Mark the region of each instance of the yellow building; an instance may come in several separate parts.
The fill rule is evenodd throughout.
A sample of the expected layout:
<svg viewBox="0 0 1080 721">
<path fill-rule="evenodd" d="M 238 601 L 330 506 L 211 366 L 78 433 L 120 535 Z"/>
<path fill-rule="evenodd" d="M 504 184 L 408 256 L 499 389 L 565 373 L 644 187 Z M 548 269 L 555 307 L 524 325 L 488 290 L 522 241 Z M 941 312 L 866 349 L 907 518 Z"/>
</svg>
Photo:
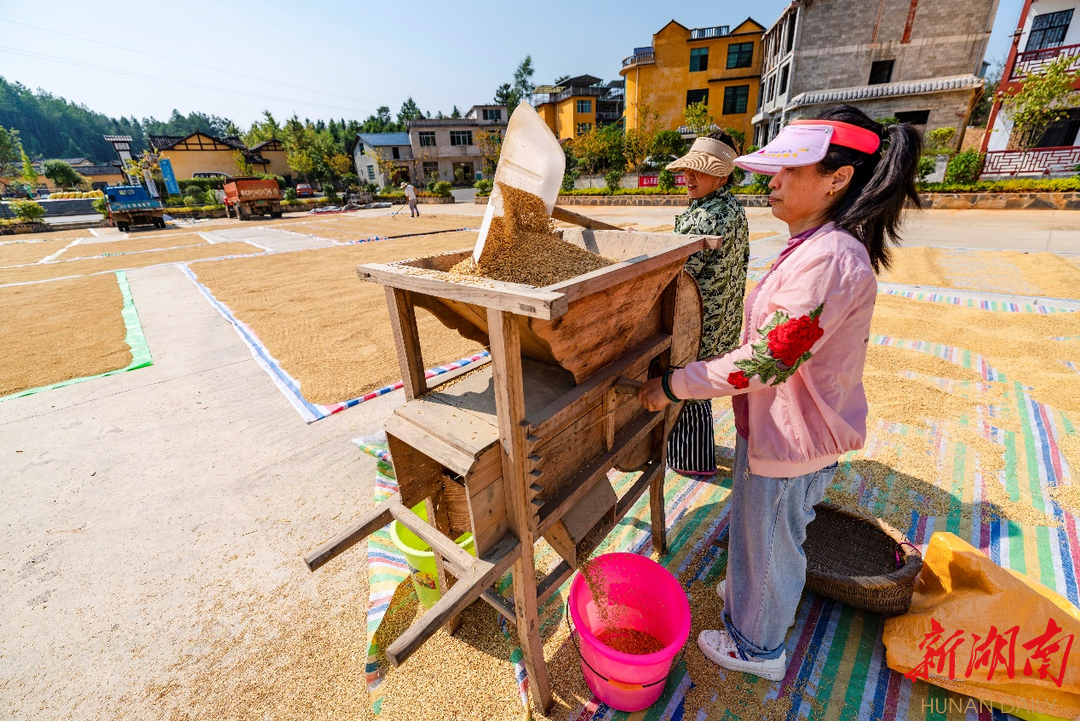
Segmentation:
<svg viewBox="0 0 1080 721">
<path fill-rule="evenodd" d="M 761 39 L 766 28 L 750 17 L 735 27 L 723 26 L 689 29 L 673 20 L 653 36 L 652 46 L 634 48 L 634 53 L 623 61 L 620 73 L 625 80 L 625 121 L 627 129 L 637 127 L 639 105 L 647 104 L 660 113 L 661 129 L 680 130 L 685 124 L 684 111 L 689 104 L 705 101 L 718 126 L 734 128 L 743 132 L 746 138 L 752 137 L 751 119 L 757 110 L 763 53 Z"/>
<path fill-rule="evenodd" d="M 176 179 L 189 179 L 196 173 L 216 172 L 231 176 L 241 175 L 236 163 L 235 151 L 240 151 L 255 172 L 284 176 L 293 173 L 287 164 L 285 146 L 278 140 L 264 141 L 249 149 L 236 137 L 217 138 L 198 131 L 187 136 L 170 136 L 148 135 L 148 141 L 152 149 L 156 150 L 161 157 L 171 160 Z"/>
<path fill-rule="evenodd" d="M 548 125 L 559 140 L 571 139 L 594 129 L 621 122 L 623 114 L 623 81 L 612 81 L 606 84 L 598 77 L 583 75 L 564 79 L 559 84 L 536 86 L 533 96 L 533 106 Z"/>
</svg>

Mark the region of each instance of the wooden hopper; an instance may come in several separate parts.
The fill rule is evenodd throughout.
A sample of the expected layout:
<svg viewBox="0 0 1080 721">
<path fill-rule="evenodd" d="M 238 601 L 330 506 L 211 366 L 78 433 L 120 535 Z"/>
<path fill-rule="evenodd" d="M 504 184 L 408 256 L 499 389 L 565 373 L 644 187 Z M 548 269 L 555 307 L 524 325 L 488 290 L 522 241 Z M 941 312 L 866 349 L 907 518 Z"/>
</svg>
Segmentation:
<svg viewBox="0 0 1080 721">
<path fill-rule="evenodd" d="M 682 404 L 675 404 L 660 412 L 646 412 L 632 393 L 617 393 L 619 384 L 655 377 L 669 367 L 697 360 L 703 311 L 696 283 L 682 268 L 690 254 L 719 246 L 719 237 L 566 229 L 562 239 L 621 262 L 544 288 L 449 276 L 445 271 L 469 254 L 467 250 L 398 263 L 360 265 L 358 276 L 385 286 L 407 399 L 385 425 L 400 491 L 305 559 L 312 570 L 395 518 L 431 545 L 439 571 L 441 599 L 386 649 L 388 660 L 401 664 L 442 625 L 452 631 L 462 609 L 480 597 L 517 626 L 534 697 L 545 711 L 552 700 L 539 632 L 537 608 L 571 576 L 579 558 L 589 555 L 648 488 L 655 551 L 666 552 L 663 492 L 667 436 Z M 444 324 L 489 347 L 492 361 L 426 380 L 416 321 L 417 306 L 435 314 Z M 538 582 L 533 564 L 533 545 L 543 536 L 564 560 Z M 612 468 L 642 471 L 628 491 L 618 498 L 607 477 Z M 514 585 L 512 602 L 502 598 L 491 587 L 512 566 Z M 463 530 L 473 531 L 478 559 L 464 553 L 451 539 Z M 419 502 L 427 503 L 430 526 L 408 509 Z"/>
</svg>

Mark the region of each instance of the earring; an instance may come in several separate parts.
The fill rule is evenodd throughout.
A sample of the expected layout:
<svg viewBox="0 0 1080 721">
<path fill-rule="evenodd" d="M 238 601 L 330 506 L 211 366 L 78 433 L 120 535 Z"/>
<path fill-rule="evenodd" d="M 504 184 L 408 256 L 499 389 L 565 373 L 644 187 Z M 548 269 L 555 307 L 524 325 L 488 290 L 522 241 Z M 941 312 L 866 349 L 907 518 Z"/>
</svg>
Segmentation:
<svg viewBox="0 0 1080 721">
<path fill-rule="evenodd" d="M 833 196 L 835 192 L 835 189 L 831 189 L 829 193 L 830 196 Z"/>
</svg>

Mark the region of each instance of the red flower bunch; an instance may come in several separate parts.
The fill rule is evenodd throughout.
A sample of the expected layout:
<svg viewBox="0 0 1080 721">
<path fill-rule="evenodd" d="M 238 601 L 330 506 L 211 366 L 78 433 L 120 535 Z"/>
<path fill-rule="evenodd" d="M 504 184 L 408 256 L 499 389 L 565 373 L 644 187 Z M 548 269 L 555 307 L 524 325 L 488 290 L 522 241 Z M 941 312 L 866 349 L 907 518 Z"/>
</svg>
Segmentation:
<svg viewBox="0 0 1080 721">
<path fill-rule="evenodd" d="M 731 373 L 728 377 L 728 383 L 736 389 L 743 389 L 749 386 L 749 380 L 743 371 L 739 370 Z"/>
<path fill-rule="evenodd" d="M 769 350 L 772 356 L 786 366 L 793 367 L 799 360 L 823 336 L 823 331 L 819 324 L 819 314 L 813 314 L 790 319 L 769 331 L 766 338 Z"/>
</svg>

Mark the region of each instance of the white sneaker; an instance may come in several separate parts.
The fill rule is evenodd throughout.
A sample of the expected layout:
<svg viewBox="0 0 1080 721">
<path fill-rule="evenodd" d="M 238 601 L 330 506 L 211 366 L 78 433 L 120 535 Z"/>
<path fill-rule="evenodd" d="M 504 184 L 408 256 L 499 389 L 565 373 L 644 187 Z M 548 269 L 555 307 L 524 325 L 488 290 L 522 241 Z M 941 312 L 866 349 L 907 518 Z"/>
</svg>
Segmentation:
<svg viewBox="0 0 1080 721">
<path fill-rule="evenodd" d="M 772 681 L 782 681 L 786 673 L 786 651 L 782 652 L 780 658 L 767 660 L 759 659 L 743 660 L 734 641 L 726 629 L 702 631 L 698 637 L 698 644 L 705 656 L 725 669 L 747 673 Z"/>
<path fill-rule="evenodd" d="M 716 588 L 716 591 L 719 597 L 723 600 L 727 597 L 725 595 L 726 583 L 726 579 L 721 580 Z"/>
</svg>

